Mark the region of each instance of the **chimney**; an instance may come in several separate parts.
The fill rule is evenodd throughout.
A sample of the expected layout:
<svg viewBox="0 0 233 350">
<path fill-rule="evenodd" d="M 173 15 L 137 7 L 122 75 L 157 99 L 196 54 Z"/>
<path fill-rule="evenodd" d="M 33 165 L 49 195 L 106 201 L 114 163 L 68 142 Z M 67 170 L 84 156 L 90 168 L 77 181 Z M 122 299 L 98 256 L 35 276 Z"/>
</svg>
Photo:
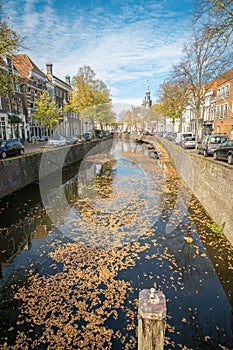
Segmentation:
<svg viewBox="0 0 233 350">
<path fill-rule="evenodd" d="M 53 67 L 52 63 L 48 62 L 46 65 L 47 69 L 47 75 L 52 75 L 53 74 L 52 71 L 52 67 Z"/>
<path fill-rule="evenodd" d="M 70 76 L 68 75 L 65 76 L 66 82 L 69 86 L 70 84 Z"/>
</svg>

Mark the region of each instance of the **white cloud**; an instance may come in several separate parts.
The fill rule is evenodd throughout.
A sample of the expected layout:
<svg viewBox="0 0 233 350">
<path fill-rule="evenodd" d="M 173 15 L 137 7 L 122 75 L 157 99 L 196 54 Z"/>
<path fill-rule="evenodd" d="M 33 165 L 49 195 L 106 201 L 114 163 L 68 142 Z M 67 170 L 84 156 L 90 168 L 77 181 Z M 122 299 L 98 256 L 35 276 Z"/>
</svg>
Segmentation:
<svg viewBox="0 0 233 350">
<path fill-rule="evenodd" d="M 105 8 L 101 7 L 101 1 L 98 2 L 99 6 L 91 8 L 87 1 L 86 6 L 68 0 L 62 4 L 62 10 L 57 7 L 60 2 L 50 1 L 43 2 L 35 0 L 17 0 L 9 1 L 5 8 L 10 16 L 17 32 L 27 35 L 25 44 L 29 49 L 27 53 L 39 67 L 45 69 L 46 62 L 51 61 L 54 66 L 54 74 L 63 79 L 68 73 L 71 77 L 76 74 L 80 66 L 89 65 L 93 68 L 98 78 L 102 79 L 111 90 L 113 97 L 133 100 L 135 98 L 144 97 L 144 92 L 147 80 L 153 81 L 153 85 L 157 88 L 171 68 L 172 64 L 176 63 L 179 59 L 184 41 L 188 34 L 189 20 L 175 7 L 173 0 L 163 0 L 158 3 L 152 0 L 137 2 L 129 0 L 127 2 L 111 0 Z M 115 6 L 114 13 L 111 9 Z"/>
</svg>

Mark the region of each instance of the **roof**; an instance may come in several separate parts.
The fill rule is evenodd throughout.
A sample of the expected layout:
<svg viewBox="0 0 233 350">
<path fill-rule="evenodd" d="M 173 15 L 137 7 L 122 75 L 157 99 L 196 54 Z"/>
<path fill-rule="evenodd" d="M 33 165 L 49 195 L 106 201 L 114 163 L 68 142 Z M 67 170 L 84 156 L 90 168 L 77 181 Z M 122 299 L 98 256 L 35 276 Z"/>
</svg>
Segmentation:
<svg viewBox="0 0 233 350">
<path fill-rule="evenodd" d="M 34 70 L 45 77 L 46 79 L 46 76 L 37 66 L 26 54 L 19 54 L 15 55 L 12 55 L 12 59 L 14 66 L 20 73 L 22 78 L 28 78 L 29 76 L 30 69 L 32 69 Z"/>
<path fill-rule="evenodd" d="M 4 69 L 9 70 L 9 67 L 6 62 L 1 56 L 0 59 L 0 66 Z M 13 63 L 14 72 L 19 74 L 19 72 Z M 9 58 L 11 58 L 10 55 Z"/>
</svg>

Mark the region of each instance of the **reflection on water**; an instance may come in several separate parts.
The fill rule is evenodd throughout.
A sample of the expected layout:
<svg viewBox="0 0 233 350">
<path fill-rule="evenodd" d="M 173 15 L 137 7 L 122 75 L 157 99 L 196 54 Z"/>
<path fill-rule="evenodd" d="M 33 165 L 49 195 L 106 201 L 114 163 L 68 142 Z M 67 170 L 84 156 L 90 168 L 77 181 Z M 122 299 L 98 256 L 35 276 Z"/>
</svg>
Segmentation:
<svg viewBox="0 0 233 350">
<path fill-rule="evenodd" d="M 150 159 L 146 147 L 121 139 L 107 148 L 90 152 L 80 164 L 63 170 L 63 184 L 56 189 L 56 174 L 39 188 L 36 184 L 1 201 L 1 234 L 0 239 L 1 255 L 0 344 L 10 349 L 34 348 L 39 349 L 51 348 L 88 349 L 95 343 L 97 349 L 136 349 L 137 302 L 139 290 L 150 287 L 155 283 L 167 296 L 168 316 L 166 334 L 166 349 L 232 349 L 232 284 L 233 279 L 232 248 L 223 236 L 219 237 L 212 230 L 213 223 L 197 200 L 181 181 L 165 155 L 159 160 Z"/>
</svg>

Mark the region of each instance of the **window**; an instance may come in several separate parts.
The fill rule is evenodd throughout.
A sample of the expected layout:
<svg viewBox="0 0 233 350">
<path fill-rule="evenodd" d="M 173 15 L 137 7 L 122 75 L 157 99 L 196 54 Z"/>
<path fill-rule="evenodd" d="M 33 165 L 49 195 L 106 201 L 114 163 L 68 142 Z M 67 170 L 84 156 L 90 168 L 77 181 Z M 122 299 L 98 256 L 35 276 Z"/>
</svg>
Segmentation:
<svg viewBox="0 0 233 350">
<path fill-rule="evenodd" d="M 213 108 L 211 108 L 210 113 L 210 120 L 213 120 L 214 118 L 214 112 Z"/>
<path fill-rule="evenodd" d="M 220 89 L 218 89 L 217 96 L 217 97 L 219 101 L 221 97 L 220 96 Z"/>
<path fill-rule="evenodd" d="M 219 117 L 219 107 L 217 107 L 216 110 L 216 119 L 220 118 Z"/>
<path fill-rule="evenodd" d="M 226 90 L 225 91 L 226 97 L 229 97 L 229 91 L 230 85 L 228 85 L 230 84 L 226 85 Z"/>
<path fill-rule="evenodd" d="M 2 109 L 2 99 L 0 95 L 0 109 Z"/>
<path fill-rule="evenodd" d="M 221 98 L 224 99 L 224 87 L 222 87 L 221 90 Z"/>
<path fill-rule="evenodd" d="M 20 87 L 18 83 L 19 82 L 14 82 L 15 87 L 15 91 L 18 92 L 20 92 Z"/>
<path fill-rule="evenodd" d="M 225 106 L 221 105 L 220 108 L 220 119 L 224 118 L 223 117 L 223 107 Z"/>
<path fill-rule="evenodd" d="M 224 104 L 224 118 L 228 117 L 227 116 L 228 109 L 228 105 L 226 104 Z"/>
</svg>

